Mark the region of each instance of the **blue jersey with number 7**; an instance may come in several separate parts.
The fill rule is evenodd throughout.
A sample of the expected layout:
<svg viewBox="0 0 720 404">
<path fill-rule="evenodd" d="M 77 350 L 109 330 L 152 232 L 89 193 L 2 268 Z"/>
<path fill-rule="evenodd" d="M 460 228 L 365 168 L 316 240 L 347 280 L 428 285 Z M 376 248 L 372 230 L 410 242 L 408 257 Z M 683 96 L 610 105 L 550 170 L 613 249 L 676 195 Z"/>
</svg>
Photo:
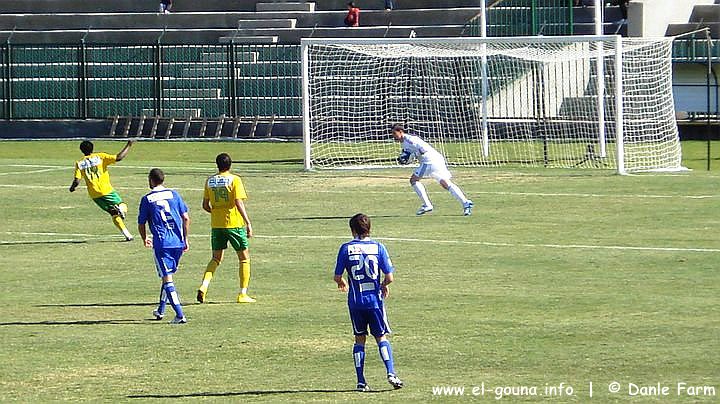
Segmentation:
<svg viewBox="0 0 720 404">
<path fill-rule="evenodd" d="M 380 272 L 387 274 L 393 272 L 393 266 L 386 249 L 383 244 L 369 238 L 361 239 L 355 239 L 342 245 L 339 250 L 334 275 L 340 275 L 344 272 L 348 272 L 348 304 L 350 309 L 373 309 L 382 307 L 382 301 L 380 285 Z"/>
<path fill-rule="evenodd" d="M 174 190 L 158 186 L 141 198 L 138 219 L 138 224 L 142 225 L 147 222 L 153 237 L 153 245 L 154 249 L 176 248 L 185 248 L 185 235 L 183 234 L 182 219 L 182 215 L 188 211 L 188 209 L 185 203 L 178 193 Z"/>
</svg>

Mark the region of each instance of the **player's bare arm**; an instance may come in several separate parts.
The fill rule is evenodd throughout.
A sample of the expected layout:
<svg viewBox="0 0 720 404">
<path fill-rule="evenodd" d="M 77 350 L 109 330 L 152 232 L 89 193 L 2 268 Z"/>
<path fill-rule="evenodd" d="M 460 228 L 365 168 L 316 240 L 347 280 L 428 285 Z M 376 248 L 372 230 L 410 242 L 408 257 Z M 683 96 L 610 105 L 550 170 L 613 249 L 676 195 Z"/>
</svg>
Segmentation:
<svg viewBox="0 0 720 404">
<path fill-rule="evenodd" d="M 79 184 L 79 180 L 76 178 L 74 178 L 69 188 L 69 192 L 74 192 Z"/>
<path fill-rule="evenodd" d="M 127 155 L 128 154 L 131 147 L 136 141 L 137 140 L 132 139 L 130 140 L 128 140 L 128 141 L 121 151 L 116 155 L 116 161 L 118 162 L 124 159 Z"/>
<path fill-rule="evenodd" d="M 149 248 L 152 247 L 152 239 L 151 239 L 147 237 L 146 226 L 145 224 L 138 224 L 138 233 L 145 246 Z"/>
<path fill-rule="evenodd" d="M 334 275 L 334 280 L 337 284 L 338 289 L 343 292 L 347 292 L 347 285 L 342 275 Z"/>
<path fill-rule="evenodd" d="M 202 204 L 203 210 L 204 210 L 209 213 L 212 213 L 212 207 L 211 207 L 209 199 L 204 198 Z"/>
<path fill-rule="evenodd" d="M 236 199 L 235 204 L 238 210 L 242 217 L 245 222 L 247 230 L 247 237 L 249 238 L 253 236 L 252 226 L 250 221 L 249 216 L 246 211 L 243 201 L 240 199 Z"/>
<path fill-rule="evenodd" d="M 394 277 L 392 273 L 387 273 L 389 274 L 385 274 L 384 278 L 380 286 L 381 286 L 382 297 L 386 299 L 389 295 L 389 290 L 388 285 L 394 281 Z"/>
<path fill-rule="evenodd" d="M 188 239 L 189 234 L 190 220 L 189 214 L 186 212 L 182 214 L 183 228 L 184 239 L 185 247 L 183 250 L 185 252 L 189 250 L 189 237 Z"/>
</svg>

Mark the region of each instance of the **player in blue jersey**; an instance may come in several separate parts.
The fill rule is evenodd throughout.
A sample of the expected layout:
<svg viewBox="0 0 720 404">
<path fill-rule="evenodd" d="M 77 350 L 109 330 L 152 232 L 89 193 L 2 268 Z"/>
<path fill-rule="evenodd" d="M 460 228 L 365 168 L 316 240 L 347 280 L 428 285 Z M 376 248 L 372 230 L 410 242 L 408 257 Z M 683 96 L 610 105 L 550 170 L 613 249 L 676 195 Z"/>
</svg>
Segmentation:
<svg viewBox="0 0 720 404">
<path fill-rule="evenodd" d="M 148 178 L 151 191 L 141 198 L 138 219 L 138 231 L 146 247 L 153 247 L 157 272 L 162 281 L 159 304 L 158 308 L 152 313 L 158 321 L 164 317 L 166 303 L 170 303 L 176 314 L 170 324 L 180 324 L 188 322 L 183 312 L 181 303 L 171 275 L 177 271 L 179 261 L 183 253 L 188 250 L 189 246 L 187 238 L 190 220 L 187 206 L 179 194 L 174 190 L 163 187 L 164 175 L 163 171 L 154 167 L 149 173 Z M 145 228 L 147 222 L 153 237 L 149 238 Z"/>
<path fill-rule="evenodd" d="M 380 355 L 386 367 L 388 382 L 396 389 L 403 388 L 403 382 L 395 375 L 392 348 L 387 336 L 391 332 L 383 303 L 388 296 L 388 286 L 393 280 L 393 266 L 384 244 L 370 238 L 371 223 L 368 216 L 359 213 L 350 218 L 349 225 L 354 239 L 342 245 L 339 250 L 334 275 L 334 280 L 341 291 L 348 292 L 348 305 L 355 338 L 353 354 L 357 378 L 357 391 L 370 391 L 364 376 L 365 345 L 368 328 L 378 344 Z M 348 274 L 347 283 L 343 277 L 344 271 Z M 380 272 L 384 274 L 381 282 Z"/>
</svg>

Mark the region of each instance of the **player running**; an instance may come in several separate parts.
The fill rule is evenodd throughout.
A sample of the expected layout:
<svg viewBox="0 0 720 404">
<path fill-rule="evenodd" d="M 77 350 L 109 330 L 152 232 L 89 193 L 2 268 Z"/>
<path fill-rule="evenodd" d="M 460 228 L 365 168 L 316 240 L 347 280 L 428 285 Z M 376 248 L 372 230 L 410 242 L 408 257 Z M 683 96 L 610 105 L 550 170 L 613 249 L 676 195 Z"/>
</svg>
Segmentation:
<svg viewBox="0 0 720 404">
<path fill-rule="evenodd" d="M 183 312 L 181 303 L 173 281 L 172 275 L 177 271 L 179 262 L 182 255 L 190 247 L 187 239 L 189 228 L 190 220 L 187 206 L 177 191 L 163 187 L 165 175 L 161 169 L 155 168 L 149 171 L 148 180 L 151 192 L 142 197 L 139 208 L 138 223 L 138 231 L 146 247 L 153 247 L 154 256 L 158 275 L 162 280 L 159 303 L 157 310 L 153 311 L 153 316 L 160 321 L 164 316 L 166 303 L 170 303 L 176 314 L 170 324 L 182 324 L 188 322 Z M 146 231 L 146 222 L 150 228 L 153 238 L 149 238 Z"/>
<path fill-rule="evenodd" d="M 343 244 L 339 250 L 333 278 L 339 290 L 348 293 L 348 305 L 355 338 L 353 354 L 357 378 L 357 391 L 371 391 L 364 376 L 365 345 L 368 328 L 378 344 L 380 355 L 386 367 L 388 382 L 396 389 L 403 388 L 403 383 L 395 374 L 392 350 L 387 334 L 391 333 L 384 306 L 384 301 L 389 295 L 388 285 L 393 281 L 393 266 L 384 245 L 370 238 L 371 223 L 368 216 L 358 213 L 350 219 L 349 224 L 354 240 Z M 342 276 L 347 271 L 347 283 Z M 380 282 L 380 271 L 385 275 Z"/>
<path fill-rule="evenodd" d="M 417 136 L 412 135 L 405 133 L 404 126 L 397 124 L 392 127 L 392 135 L 394 140 L 402 144 L 402 153 L 398 158 L 398 162 L 403 165 L 409 163 L 412 156 L 416 157 L 421 162 L 410 178 L 410 183 L 422 202 L 422 206 L 417 210 L 416 215 L 423 215 L 432 211 L 434 207 L 428 197 L 425 187 L 420 181 L 423 178 L 429 176 L 435 178 L 442 187 L 447 190 L 462 204 L 463 210 L 463 214 L 467 216 L 471 215 L 474 204 L 471 200 L 467 198 L 459 187 L 451 181 L 452 175 L 448 169 L 445 159 L 441 154 L 426 142 Z"/>
<path fill-rule="evenodd" d="M 89 195 L 100 208 L 110 214 L 115 225 L 122 233 L 127 241 L 132 241 L 133 237 L 126 227 L 124 221 L 128 208 L 111 184 L 108 170 L 108 166 L 124 159 L 135 141 L 131 139 L 116 156 L 100 152 L 94 154 L 94 144 L 87 140 L 80 143 L 80 149 L 84 156 L 81 160 L 75 161 L 75 171 L 73 181 L 68 191 L 74 192 L 82 177 L 85 181 Z"/>
</svg>

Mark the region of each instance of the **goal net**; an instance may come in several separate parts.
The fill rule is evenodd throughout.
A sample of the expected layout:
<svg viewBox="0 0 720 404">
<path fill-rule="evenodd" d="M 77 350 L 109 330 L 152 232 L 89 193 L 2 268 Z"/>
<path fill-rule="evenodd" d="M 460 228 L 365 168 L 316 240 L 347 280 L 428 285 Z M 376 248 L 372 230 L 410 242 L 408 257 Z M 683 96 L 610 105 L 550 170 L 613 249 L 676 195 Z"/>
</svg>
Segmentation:
<svg viewBox="0 0 720 404">
<path fill-rule="evenodd" d="M 674 111 L 671 81 L 671 39 L 624 39 L 614 36 L 556 37 L 368 39 L 302 39 L 305 168 L 389 167 L 395 165 L 399 149 L 390 136 L 390 128 L 395 122 L 404 124 L 407 132 L 420 136 L 445 155 L 450 166 L 495 166 L 603 168 L 626 172 L 681 169 L 681 151 Z"/>
</svg>

